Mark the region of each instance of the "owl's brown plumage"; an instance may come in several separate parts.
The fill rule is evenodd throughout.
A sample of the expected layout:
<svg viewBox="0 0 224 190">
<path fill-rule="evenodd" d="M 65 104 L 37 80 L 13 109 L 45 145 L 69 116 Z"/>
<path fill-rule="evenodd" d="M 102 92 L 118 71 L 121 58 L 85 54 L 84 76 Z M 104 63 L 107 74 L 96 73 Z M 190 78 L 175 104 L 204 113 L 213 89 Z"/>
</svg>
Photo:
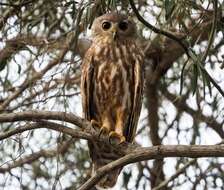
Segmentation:
<svg viewBox="0 0 224 190">
<path fill-rule="evenodd" d="M 92 29 L 93 42 L 85 56 L 82 65 L 82 73 L 81 86 L 83 110 L 85 118 L 94 124 L 98 124 L 103 132 L 107 131 L 110 138 L 118 138 L 122 143 L 125 139 L 128 142 L 132 142 L 136 132 L 136 128 L 140 113 L 142 102 L 143 80 L 143 53 L 136 43 L 136 25 L 124 15 L 113 13 L 109 13 L 96 18 L 93 24 Z M 108 147 L 95 143 L 89 143 L 90 155 L 93 162 L 93 172 L 104 165 L 120 157 L 119 155 L 108 154 L 109 152 Z M 106 188 L 114 186 L 121 169 L 117 169 L 108 174 L 99 182 L 98 186 Z"/>
</svg>

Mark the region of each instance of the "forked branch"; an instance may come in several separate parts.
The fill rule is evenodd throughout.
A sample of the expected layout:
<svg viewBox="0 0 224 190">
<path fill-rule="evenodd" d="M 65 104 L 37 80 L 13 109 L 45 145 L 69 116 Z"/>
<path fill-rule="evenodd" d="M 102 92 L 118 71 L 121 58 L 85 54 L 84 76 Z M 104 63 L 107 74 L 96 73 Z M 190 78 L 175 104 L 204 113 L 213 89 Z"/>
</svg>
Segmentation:
<svg viewBox="0 0 224 190">
<path fill-rule="evenodd" d="M 159 159 L 167 157 L 188 157 L 192 158 L 207 157 L 224 157 L 224 145 L 221 144 L 217 145 L 190 145 L 192 146 L 184 145 L 163 145 L 143 148 L 129 143 L 121 144 L 111 148 L 117 148 L 124 156 L 119 159 L 112 162 L 99 169 L 96 173 L 96 175 L 92 176 L 89 180 L 80 187 L 79 190 L 85 190 L 89 189 L 95 185 L 106 173 L 114 169 L 124 166 L 128 164 L 146 160 Z M 98 140 L 100 139 L 92 138 L 94 134 L 89 131 L 91 130 L 82 130 L 85 129 L 89 129 L 91 127 L 89 122 L 81 118 L 69 113 L 61 112 L 39 111 L 29 111 L 25 112 L 4 114 L 0 114 L 0 123 L 6 122 L 27 121 L 34 121 L 34 123 L 28 124 L 22 127 L 14 129 L 8 132 L 0 134 L 0 140 L 2 140 L 16 134 L 29 130 L 40 128 L 48 128 L 53 130 L 58 131 L 76 138 L 91 140 Z M 45 120 L 56 120 L 70 123 L 76 125 L 82 129 L 75 129 L 59 124 L 47 121 Z"/>
</svg>

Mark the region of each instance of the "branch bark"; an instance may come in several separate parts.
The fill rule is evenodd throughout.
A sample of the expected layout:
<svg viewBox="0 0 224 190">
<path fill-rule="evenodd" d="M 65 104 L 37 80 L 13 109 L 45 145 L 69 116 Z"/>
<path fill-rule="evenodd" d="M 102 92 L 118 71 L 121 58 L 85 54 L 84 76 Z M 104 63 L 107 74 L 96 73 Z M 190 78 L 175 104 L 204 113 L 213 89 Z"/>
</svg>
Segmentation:
<svg viewBox="0 0 224 190">
<path fill-rule="evenodd" d="M 146 94 L 146 101 L 148 113 L 148 121 L 150 129 L 150 139 L 153 145 L 161 145 L 161 139 L 159 136 L 159 120 L 158 111 L 159 103 L 158 88 L 157 84 L 150 84 L 150 78 L 151 77 L 147 76 L 146 81 L 146 87 L 147 85 Z M 161 181 L 164 181 L 165 177 L 163 170 L 163 159 L 156 159 L 158 160 L 154 160 L 152 169 L 150 173 L 150 180 L 151 188 L 153 188 L 159 185 Z M 164 190 L 166 189 L 168 188 L 164 188 Z"/>
<path fill-rule="evenodd" d="M 108 164 L 96 171 L 96 175 L 92 177 L 77 190 L 87 190 L 96 185 L 103 176 L 110 171 L 114 169 L 119 168 L 128 164 L 146 160 L 159 159 L 167 157 L 189 157 L 193 158 L 206 157 L 224 157 L 224 146 L 222 145 L 195 145 L 191 146 L 183 145 L 171 145 L 163 146 L 165 145 L 161 145 L 159 146 L 155 146 L 147 148 L 138 148 L 134 151 L 117 160 L 112 162 Z"/>
<path fill-rule="evenodd" d="M 47 121 L 40 121 L 33 123 L 29 123 L 21 127 L 16 128 L 6 132 L 0 134 L 0 141 L 8 138 L 14 135 L 27 131 L 35 129 L 44 128 L 46 128 L 63 133 L 69 135 L 74 138 L 84 139 L 89 140 L 93 140 L 93 134 L 89 133 L 79 130 L 68 127 L 64 125 L 59 124 Z"/>
<path fill-rule="evenodd" d="M 191 146 L 183 145 L 168 145 L 166 146 L 162 145 L 150 147 L 143 148 L 129 143 L 125 143 L 120 145 L 111 145 L 111 148 L 118 150 L 123 156 L 119 159 L 112 162 L 99 169 L 96 173 L 96 175 L 92 177 L 84 184 L 78 190 L 85 190 L 89 189 L 95 185 L 106 173 L 114 169 L 124 166 L 128 164 L 137 162 L 145 160 L 160 159 L 167 157 L 189 157 L 193 158 L 206 157 L 224 157 L 224 147 L 222 144 L 218 145 L 195 145 Z M 0 138 L 1 140 L 21 132 L 37 128 L 47 128 L 62 132 L 76 138 L 81 138 L 89 140 L 93 140 L 93 134 L 89 131 L 75 130 L 60 124 L 53 123 L 48 121 L 41 121 L 44 119 L 64 121 L 74 124 L 78 126 L 82 129 L 88 128 L 91 124 L 83 119 L 72 114 L 68 114 L 64 112 L 33 111 L 29 111 L 27 112 L 4 114 L 0 114 L 0 122 L 32 121 L 36 121 L 39 120 L 39 122 L 16 129 L 13 130 L 1 135 Z M 94 140 L 99 141 L 103 143 L 107 143 L 105 139 L 94 138 Z"/>
<path fill-rule="evenodd" d="M 31 121 L 50 120 L 57 120 L 67 122 L 75 125 L 81 128 L 86 129 L 84 128 L 91 124 L 86 120 L 71 113 L 61 112 L 51 111 L 47 111 L 29 110 L 31 111 L 20 112 L 14 113 L 0 114 L 0 123 L 3 122 L 7 122 L 26 121 Z"/>
</svg>

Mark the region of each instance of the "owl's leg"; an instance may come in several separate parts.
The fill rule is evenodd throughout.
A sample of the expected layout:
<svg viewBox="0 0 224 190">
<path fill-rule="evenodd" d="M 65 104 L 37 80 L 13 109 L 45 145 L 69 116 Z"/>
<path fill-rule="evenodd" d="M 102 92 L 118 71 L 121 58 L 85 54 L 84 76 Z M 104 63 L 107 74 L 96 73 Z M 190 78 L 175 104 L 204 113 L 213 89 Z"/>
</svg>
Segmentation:
<svg viewBox="0 0 224 190">
<path fill-rule="evenodd" d="M 95 130 L 97 130 L 101 128 L 101 126 L 100 122 L 96 121 L 95 119 L 91 119 L 90 123 L 91 121 L 91 124 Z"/>
<path fill-rule="evenodd" d="M 112 121 L 112 120 L 109 115 L 107 115 L 103 117 L 102 121 L 102 125 L 100 129 L 100 133 L 99 136 L 103 134 L 108 134 L 111 129 Z"/>
<path fill-rule="evenodd" d="M 96 131 L 99 131 L 99 137 L 104 134 L 108 134 L 109 132 L 109 128 L 108 130 L 107 124 L 106 126 L 104 121 L 103 125 L 99 122 L 94 119 L 91 119 L 91 123 L 93 127 Z"/>
<path fill-rule="evenodd" d="M 120 144 L 126 141 L 126 139 L 124 135 L 123 135 L 124 119 L 124 114 L 125 114 L 123 110 L 121 109 L 117 109 L 116 116 L 116 121 L 115 130 L 110 132 L 109 137 L 109 141 L 112 145 L 112 143 L 111 143 L 113 139 L 117 140 L 119 141 L 119 145 Z"/>
<path fill-rule="evenodd" d="M 104 135 L 109 133 L 109 131 L 107 127 L 105 126 L 101 126 L 99 136 Z"/>
</svg>

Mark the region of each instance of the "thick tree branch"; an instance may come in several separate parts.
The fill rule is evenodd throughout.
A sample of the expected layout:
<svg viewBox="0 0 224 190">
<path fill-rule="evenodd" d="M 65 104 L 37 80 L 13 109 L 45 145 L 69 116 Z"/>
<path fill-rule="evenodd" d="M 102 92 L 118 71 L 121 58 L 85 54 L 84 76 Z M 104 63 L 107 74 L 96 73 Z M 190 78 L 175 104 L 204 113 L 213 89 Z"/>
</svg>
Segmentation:
<svg viewBox="0 0 224 190">
<path fill-rule="evenodd" d="M 10 137 L 16 134 L 35 129 L 44 128 L 46 128 L 63 133 L 69 135 L 74 138 L 84 139 L 89 140 L 93 140 L 93 134 L 88 133 L 83 131 L 71 128 L 64 125 L 51 122 L 47 121 L 40 121 L 33 123 L 29 123 L 21 127 L 19 127 L 3 133 L 1 134 L 0 132 L 0 141 Z"/>
<path fill-rule="evenodd" d="M 87 121 L 71 113 L 62 112 L 50 111 L 45 111 L 32 110 L 28 111 L 22 112 L 3 114 L 0 114 L 0 123 L 5 122 L 27 121 L 32 121 L 49 120 L 55 120 L 67 122 L 75 125 L 81 128 L 85 129 L 90 123 Z"/>
<path fill-rule="evenodd" d="M 134 151 L 117 160 L 112 162 L 108 164 L 96 171 L 96 175 L 95 175 L 89 179 L 86 183 L 81 186 L 78 190 L 87 190 L 96 185 L 103 176 L 110 171 L 117 168 L 124 166 L 128 164 L 146 160 L 157 159 L 159 159 L 167 157 L 189 157 L 193 158 L 206 157 L 224 157 L 224 146 L 222 145 L 195 145 L 191 146 L 183 145 L 170 145 L 166 146 L 162 145 L 160 146 L 155 146 L 148 148 L 138 148 Z"/>
<path fill-rule="evenodd" d="M 101 178 L 105 174 L 113 169 L 132 163 L 145 160 L 158 159 L 162 159 L 165 157 L 189 157 L 193 158 L 204 157 L 224 157 L 224 145 L 208 145 L 210 146 L 200 145 L 189 146 L 181 145 L 163 146 L 163 145 L 146 148 L 143 148 L 126 143 L 125 144 L 117 145 L 111 148 L 118 148 L 119 152 L 124 156 L 117 160 L 99 169 L 96 175 L 89 179 L 80 189 L 81 190 L 88 189 L 96 184 Z M 0 114 L 0 122 L 30 121 L 35 121 L 39 120 L 39 122 L 35 123 L 22 127 L 13 130 L 1 135 L 0 138 L 1 140 L 9 137 L 15 134 L 20 133 L 24 131 L 33 129 L 38 128 L 47 128 L 61 132 L 69 135 L 76 138 L 81 138 L 89 140 L 93 140 L 93 139 L 93 135 L 87 129 L 87 132 L 84 132 L 67 127 L 63 125 L 41 120 L 44 119 L 65 121 L 79 126 L 80 127 L 85 129 L 89 124 L 89 123 L 82 119 L 72 114 L 67 114 L 63 112 L 29 111 L 31 112 L 27 112 L 6 114 Z M 32 160 L 31 156 L 28 160 Z M 95 141 L 100 139 L 94 139 Z M 104 140 L 100 140 L 100 141 L 104 142 Z"/>
<path fill-rule="evenodd" d="M 153 145 L 161 145 L 161 139 L 159 136 L 159 120 L 158 111 L 159 105 L 158 86 L 155 84 L 151 85 L 149 80 L 149 76 L 147 76 L 146 81 L 146 87 L 147 85 L 146 94 L 146 107 L 148 111 L 148 121 L 150 129 L 150 139 Z M 151 188 L 155 187 L 156 186 L 161 182 L 159 181 L 164 181 L 165 176 L 163 170 L 163 159 L 156 159 L 158 160 L 154 160 L 152 169 L 150 172 L 150 180 Z"/>
<path fill-rule="evenodd" d="M 159 126 L 158 105 L 159 107 L 158 102 L 157 85 L 150 85 L 150 81 L 149 83 L 147 79 L 146 83 L 147 87 L 146 92 L 146 96 L 148 115 L 148 121 L 150 129 L 150 138 L 151 140 L 153 145 L 159 145 L 161 144 L 161 140 L 158 134 Z"/>
</svg>

